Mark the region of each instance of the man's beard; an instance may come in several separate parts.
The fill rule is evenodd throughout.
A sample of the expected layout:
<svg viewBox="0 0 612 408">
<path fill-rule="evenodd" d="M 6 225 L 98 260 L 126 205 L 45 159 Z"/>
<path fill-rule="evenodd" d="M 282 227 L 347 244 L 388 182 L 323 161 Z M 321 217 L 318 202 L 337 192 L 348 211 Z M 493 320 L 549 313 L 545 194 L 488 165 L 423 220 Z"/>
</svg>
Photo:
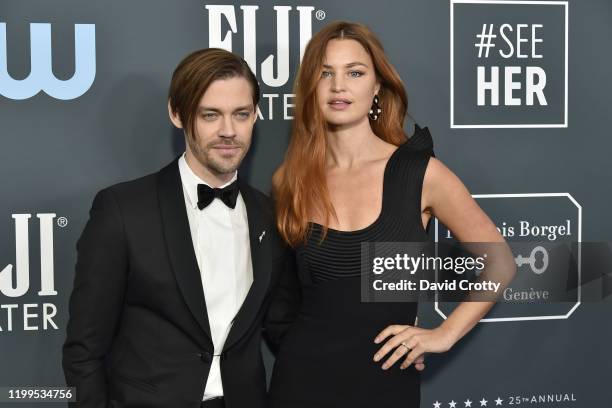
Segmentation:
<svg viewBox="0 0 612 408">
<path fill-rule="evenodd" d="M 247 151 L 249 146 L 239 142 L 222 140 L 208 143 L 206 146 L 201 146 L 194 138 L 188 137 L 188 143 L 191 151 L 198 162 L 204 167 L 217 176 L 223 175 L 235 172 L 240 165 Z M 234 146 L 240 148 L 240 152 L 230 159 L 224 159 L 212 154 L 214 147 L 220 145 Z"/>
</svg>

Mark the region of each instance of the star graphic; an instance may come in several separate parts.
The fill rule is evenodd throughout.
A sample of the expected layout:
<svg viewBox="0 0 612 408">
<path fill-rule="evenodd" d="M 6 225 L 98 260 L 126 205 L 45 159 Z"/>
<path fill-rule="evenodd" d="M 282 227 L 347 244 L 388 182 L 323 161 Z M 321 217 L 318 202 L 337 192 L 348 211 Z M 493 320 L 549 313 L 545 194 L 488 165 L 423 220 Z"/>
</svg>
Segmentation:
<svg viewBox="0 0 612 408">
<path fill-rule="evenodd" d="M 503 400 L 499 398 L 499 395 L 498 398 L 494 401 L 496 402 L 496 406 L 498 405 L 502 405 Z"/>
<path fill-rule="evenodd" d="M 456 404 L 457 403 L 453 400 L 451 400 L 450 404 L 449 402 L 449 407 L 451 408 L 455 408 Z"/>
<path fill-rule="evenodd" d="M 471 407 L 472 401 L 468 399 L 465 401 L 464 402 L 466 408 L 468 407 Z"/>
<path fill-rule="evenodd" d="M 440 408 L 441 405 L 440 402 L 436 401 L 433 403 L 433 407 L 436 408 Z"/>
<path fill-rule="evenodd" d="M 480 402 L 481 406 L 480 404 L 481 408 L 483 406 L 487 406 L 487 400 L 486 400 L 483 398 Z"/>
</svg>

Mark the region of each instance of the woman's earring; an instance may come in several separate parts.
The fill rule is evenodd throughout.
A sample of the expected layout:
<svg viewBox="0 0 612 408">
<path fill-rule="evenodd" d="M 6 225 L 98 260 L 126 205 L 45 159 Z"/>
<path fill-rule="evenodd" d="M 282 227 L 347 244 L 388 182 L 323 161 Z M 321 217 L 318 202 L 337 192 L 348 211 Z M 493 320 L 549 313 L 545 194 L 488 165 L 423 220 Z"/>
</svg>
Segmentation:
<svg viewBox="0 0 612 408">
<path fill-rule="evenodd" d="M 382 109 L 379 105 L 379 100 L 377 95 L 374 96 L 374 97 L 372 106 L 369 112 L 369 116 L 372 120 L 376 121 L 381 113 L 382 113 Z"/>
</svg>

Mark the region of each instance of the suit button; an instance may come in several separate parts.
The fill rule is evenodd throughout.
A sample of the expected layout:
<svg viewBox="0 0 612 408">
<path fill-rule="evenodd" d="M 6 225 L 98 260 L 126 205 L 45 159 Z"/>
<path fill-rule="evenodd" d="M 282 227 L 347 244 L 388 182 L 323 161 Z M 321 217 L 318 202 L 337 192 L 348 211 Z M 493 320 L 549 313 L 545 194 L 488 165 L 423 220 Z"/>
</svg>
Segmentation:
<svg viewBox="0 0 612 408">
<path fill-rule="evenodd" d="M 212 361 L 213 356 L 212 353 L 205 351 L 207 352 L 198 353 L 198 355 L 202 360 L 203 361 L 207 363 L 211 363 Z"/>
</svg>

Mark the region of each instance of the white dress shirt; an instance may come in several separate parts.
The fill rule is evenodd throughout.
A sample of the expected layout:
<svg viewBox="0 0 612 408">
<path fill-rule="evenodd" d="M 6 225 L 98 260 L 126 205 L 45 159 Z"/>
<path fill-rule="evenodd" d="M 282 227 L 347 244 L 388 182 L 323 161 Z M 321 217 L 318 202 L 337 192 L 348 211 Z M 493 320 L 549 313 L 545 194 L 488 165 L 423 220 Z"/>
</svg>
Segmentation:
<svg viewBox="0 0 612 408">
<path fill-rule="evenodd" d="M 236 314 L 244 301 L 253 281 L 248 222 L 245 204 L 240 194 L 237 198 L 236 207 L 232 209 L 228 207 L 219 199 L 215 199 L 208 206 L 200 211 L 197 206 L 198 201 L 197 184 L 208 184 L 200 179 L 190 168 L 183 155 L 178 162 L 193 245 L 201 276 L 212 339 L 214 346 L 214 354 L 204 393 L 203 400 L 223 396 L 223 388 L 220 367 L 220 355 Z M 232 180 L 221 187 L 228 185 L 237 179 L 237 171 Z"/>
</svg>

